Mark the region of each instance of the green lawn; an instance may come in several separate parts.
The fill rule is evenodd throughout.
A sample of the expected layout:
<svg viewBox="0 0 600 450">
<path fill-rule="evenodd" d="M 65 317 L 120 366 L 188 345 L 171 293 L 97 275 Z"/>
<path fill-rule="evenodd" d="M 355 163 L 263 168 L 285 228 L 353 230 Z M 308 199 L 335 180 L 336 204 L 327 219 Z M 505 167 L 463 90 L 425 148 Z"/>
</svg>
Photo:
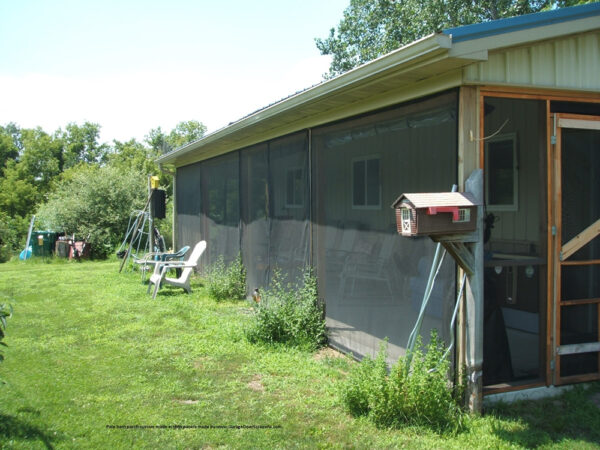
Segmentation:
<svg viewBox="0 0 600 450">
<path fill-rule="evenodd" d="M 247 303 L 210 301 L 198 280 L 191 295 L 167 287 L 152 301 L 137 273 L 118 274 L 118 262 L 54 263 L 33 261 L 0 264 L 0 302 L 10 302 L 15 310 L 6 330 L 5 362 L 0 365 L 0 376 L 6 383 L 0 386 L 0 448 L 298 448 L 333 447 L 380 448 L 513 448 L 517 447 L 574 448 L 600 448 L 600 410 L 589 397 L 600 395 L 598 383 L 586 391 L 578 388 L 560 399 L 497 408 L 480 418 L 469 419 L 465 431 L 455 436 L 441 436 L 423 429 L 379 430 L 366 420 L 349 417 L 342 408 L 337 391 L 353 362 L 328 350 L 314 354 L 282 348 L 257 346 L 245 341 L 243 330 L 250 317 Z M 147 428 L 120 428 L 126 426 L 143 426 Z"/>
</svg>

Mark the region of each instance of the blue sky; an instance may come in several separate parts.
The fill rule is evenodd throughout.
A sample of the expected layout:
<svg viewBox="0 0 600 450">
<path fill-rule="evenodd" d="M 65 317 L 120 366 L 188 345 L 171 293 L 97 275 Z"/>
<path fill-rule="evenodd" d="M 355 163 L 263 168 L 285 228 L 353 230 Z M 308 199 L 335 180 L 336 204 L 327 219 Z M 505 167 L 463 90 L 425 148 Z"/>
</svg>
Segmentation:
<svg viewBox="0 0 600 450">
<path fill-rule="evenodd" d="M 320 81 L 329 64 L 329 58 L 320 55 L 314 43 L 314 37 L 326 37 L 330 28 L 337 25 L 349 0 L 257 0 L 253 1 L 155 0 L 0 0 L 0 124 L 15 122 L 22 127 L 40 126 L 49 133 L 71 122 L 93 121 L 102 125 L 101 141 L 124 140 L 134 137 L 141 140 L 150 129 L 160 126 L 167 132 L 182 120 L 197 120 L 203 122 L 211 132 L 261 107 Z"/>
</svg>

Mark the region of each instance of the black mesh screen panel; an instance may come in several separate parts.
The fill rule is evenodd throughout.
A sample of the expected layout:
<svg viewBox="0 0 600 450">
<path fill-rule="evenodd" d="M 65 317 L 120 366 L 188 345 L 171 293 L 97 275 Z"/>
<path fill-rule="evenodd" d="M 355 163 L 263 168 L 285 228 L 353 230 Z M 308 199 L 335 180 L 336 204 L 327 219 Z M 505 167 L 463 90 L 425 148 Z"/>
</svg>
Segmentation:
<svg viewBox="0 0 600 450">
<path fill-rule="evenodd" d="M 381 339 L 389 338 L 389 356 L 394 359 L 403 354 L 420 309 L 436 246 L 429 238 L 406 238 L 397 234 L 392 203 L 401 193 L 450 191 L 456 181 L 457 153 L 456 95 L 452 93 L 398 108 L 314 130 L 312 146 L 314 224 L 313 228 L 314 256 L 318 270 L 320 296 L 326 299 L 326 312 L 331 341 L 336 345 L 362 355 L 376 353 Z M 448 327 L 455 298 L 455 264 L 450 256 L 446 256 L 433 290 L 421 331 L 424 341 L 428 340 L 431 328 L 436 328 L 444 339 L 449 339 Z"/>
</svg>

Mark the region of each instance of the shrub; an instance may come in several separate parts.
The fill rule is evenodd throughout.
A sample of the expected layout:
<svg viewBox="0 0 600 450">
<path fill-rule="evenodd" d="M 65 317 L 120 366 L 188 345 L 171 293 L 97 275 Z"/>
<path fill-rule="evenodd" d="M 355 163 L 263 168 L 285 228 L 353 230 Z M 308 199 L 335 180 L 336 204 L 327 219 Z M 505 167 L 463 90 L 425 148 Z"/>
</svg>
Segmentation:
<svg viewBox="0 0 600 450">
<path fill-rule="evenodd" d="M 119 244 L 126 232 L 131 213 L 135 210 L 143 207 L 147 193 L 145 177 L 140 173 L 123 170 L 108 166 L 79 165 L 65 171 L 48 196 L 47 201 L 38 208 L 39 226 L 56 231 L 63 231 L 68 234 L 74 234 L 79 238 L 86 238 L 90 242 L 93 257 L 104 258 L 108 255 L 113 247 Z"/>
<path fill-rule="evenodd" d="M 247 329 L 246 334 L 250 342 L 280 343 L 312 350 L 323 346 L 327 339 L 323 309 L 318 299 L 317 286 L 317 281 L 310 269 L 305 269 L 301 283 L 284 285 L 280 272 L 276 271 L 270 288 L 263 293 L 260 301 L 256 306 L 251 326 Z"/>
<path fill-rule="evenodd" d="M 18 216 L 10 217 L 0 212 L 0 263 L 8 261 L 14 253 L 18 253 L 20 249 L 24 248 L 29 222 L 25 219 Z"/>
<path fill-rule="evenodd" d="M 225 264 L 223 258 L 219 257 L 215 263 L 208 268 L 207 275 L 207 281 L 208 293 L 210 297 L 216 300 L 233 299 L 243 299 L 246 295 L 246 271 L 242 263 L 241 255 L 228 265 Z"/>
<path fill-rule="evenodd" d="M 425 426 L 439 432 L 448 431 L 456 431 L 462 427 L 463 412 L 460 406 L 463 389 L 462 384 L 451 385 L 448 380 L 448 373 L 450 366 L 449 358 L 444 357 L 445 347 L 434 330 L 425 352 L 423 353 L 420 336 L 413 352 L 410 368 L 405 357 L 400 358 L 388 373 L 386 361 L 386 345 L 383 343 L 375 360 L 366 358 L 352 370 L 341 389 L 341 398 L 347 410 L 354 416 L 365 415 L 379 427 L 399 427 L 403 425 Z"/>
</svg>

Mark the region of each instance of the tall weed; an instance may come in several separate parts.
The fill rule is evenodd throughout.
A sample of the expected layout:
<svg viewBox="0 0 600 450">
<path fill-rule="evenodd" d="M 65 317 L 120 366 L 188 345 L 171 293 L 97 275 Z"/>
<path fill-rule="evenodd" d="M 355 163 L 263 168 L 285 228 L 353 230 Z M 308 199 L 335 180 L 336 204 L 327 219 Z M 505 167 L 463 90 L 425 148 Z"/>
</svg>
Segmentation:
<svg viewBox="0 0 600 450">
<path fill-rule="evenodd" d="M 208 295 L 215 300 L 236 299 L 243 299 L 246 295 L 246 271 L 243 265 L 241 256 L 239 256 L 227 266 L 222 257 L 219 257 L 216 262 L 209 267 L 207 271 L 207 282 Z"/>
<path fill-rule="evenodd" d="M 255 305 L 255 312 L 252 323 L 245 332 L 250 342 L 280 343 L 308 349 L 317 349 L 326 343 L 326 329 L 322 306 L 318 300 L 317 281 L 310 269 L 305 269 L 302 283 L 284 285 L 280 272 L 276 271 L 270 288 L 263 293 L 259 303 Z"/>
<path fill-rule="evenodd" d="M 389 372 L 386 364 L 387 346 L 383 343 L 375 360 L 366 358 L 353 369 L 341 389 L 341 398 L 347 410 L 354 416 L 365 415 L 378 426 L 399 428 L 404 425 L 425 426 L 439 432 L 456 431 L 463 427 L 463 411 L 460 406 L 463 390 L 462 384 L 451 385 L 447 378 L 450 367 L 450 360 L 444 356 L 445 346 L 433 330 L 430 342 L 424 352 L 420 336 L 413 352 L 410 368 L 407 364 L 406 357 L 401 357 L 393 366 Z"/>
</svg>

